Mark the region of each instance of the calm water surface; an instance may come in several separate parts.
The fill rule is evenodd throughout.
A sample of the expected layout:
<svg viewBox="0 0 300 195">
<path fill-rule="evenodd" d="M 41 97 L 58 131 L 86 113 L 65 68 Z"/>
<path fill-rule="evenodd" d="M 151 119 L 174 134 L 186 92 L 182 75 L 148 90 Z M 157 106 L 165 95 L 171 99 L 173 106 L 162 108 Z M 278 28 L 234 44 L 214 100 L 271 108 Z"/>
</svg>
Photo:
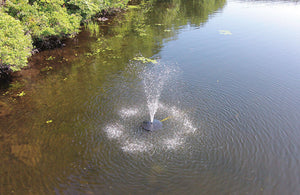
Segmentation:
<svg viewBox="0 0 300 195">
<path fill-rule="evenodd" d="M 296 1 L 227 1 L 223 0 L 201 1 L 174 0 L 166 2 L 143 4 L 139 8 L 133 7 L 110 23 L 101 25 L 99 33 L 82 32 L 75 40 L 69 40 L 66 49 L 42 52 L 31 59 L 49 68 L 40 71 L 36 80 L 30 77 L 23 80 L 26 96 L 9 98 L 3 94 L 1 100 L 14 109 L 10 115 L 1 118 L 0 157 L 0 194 L 173 194 L 300 194 L 300 25 L 300 4 Z M 161 120 L 169 116 L 162 130 L 154 132 L 146 132 L 140 128 L 141 122 L 150 118 L 143 86 L 143 71 L 154 66 L 173 72 L 163 86 L 155 119 Z M 158 60 L 157 64 L 143 63 L 134 59 L 140 56 Z M 52 55 L 57 55 L 55 60 L 43 60 Z"/>
</svg>

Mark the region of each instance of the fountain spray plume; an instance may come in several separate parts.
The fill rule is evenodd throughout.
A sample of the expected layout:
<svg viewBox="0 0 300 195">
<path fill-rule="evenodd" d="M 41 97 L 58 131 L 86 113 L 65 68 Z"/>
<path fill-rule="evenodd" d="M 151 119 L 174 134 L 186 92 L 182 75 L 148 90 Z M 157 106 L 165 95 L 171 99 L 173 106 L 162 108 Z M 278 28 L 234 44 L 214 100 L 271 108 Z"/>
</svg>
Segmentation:
<svg viewBox="0 0 300 195">
<path fill-rule="evenodd" d="M 147 105 L 149 110 L 150 118 L 150 123 L 148 122 L 144 122 L 144 126 L 146 130 L 152 130 L 153 126 L 156 126 L 153 128 L 159 128 L 163 127 L 160 121 L 154 119 L 155 114 L 157 111 L 159 104 L 159 99 L 163 88 L 166 82 L 174 71 L 174 68 L 173 70 L 169 67 L 163 64 L 159 63 L 152 65 L 145 68 L 142 75 L 143 79 L 144 89 L 147 100 Z"/>
</svg>

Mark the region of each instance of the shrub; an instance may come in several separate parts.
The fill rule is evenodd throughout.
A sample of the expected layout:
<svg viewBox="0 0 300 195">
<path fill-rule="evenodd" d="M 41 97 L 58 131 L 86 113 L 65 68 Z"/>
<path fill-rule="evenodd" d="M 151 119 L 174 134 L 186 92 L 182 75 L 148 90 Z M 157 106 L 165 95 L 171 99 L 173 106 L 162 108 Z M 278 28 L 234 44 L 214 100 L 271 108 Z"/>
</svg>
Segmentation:
<svg viewBox="0 0 300 195">
<path fill-rule="evenodd" d="M 22 0 L 7 1 L 5 6 L 8 13 L 12 16 L 18 19 L 22 22 L 23 26 L 26 27 L 26 31 L 31 34 L 33 39 L 44 39 L 51 36 L 56 36 L 61 38 L 67 35 L 74 34 L 78 33 L 80 25 L 81 17 L 75 14 L 68 14 L 67 9 L 63 6 L 64 2 L 63 0 L 38 0 L 34 1 Z"/>
<path fill-rule="evenodd" d="M 27 58 L 31 55 L 32 45 L 31 37 L 24 34 L 24 31 L 20 21 L 17 20 L 5 13 L 0 9 L 0 30 L 1 28 L 0 35 L 0 60 L 1 60 L 0 64 L 2 68 L 7 67 L 14 71 L 19 70 L 23 67 L 27 65 Z"/>
<path fill-rule="evenodd" d="M 0 71 L 0 77 L 4 70 L 8 70 L 9 69 L 13 71 L 19 70 L 27 64 L 27 57 L 30 56 L 30 52 L 32 49 L 32 41 L 38 49 L 48 49 L 59 46 L 62 39 L 70 35 L 74 35 L 79 32 L 80 24 L 83 21 L 88 21 L 95 15 L 106 9 L 113 8 L 119 8 L 123 7 L 127 4 L 128 0 L 8 0 L 4 2 L 4 6 L 0 5 Z"/>
<path fill-rule="evenodd" d="M 124 8 L 127 4 L 129 0 L 65 0 L 66 3 L 72 13 L 78 13 L 83 17 L 83 21 L 85 22 L 89 20 L 94 16 L 104 10 L 107 10 L 113 8 Z"/>
<path fill-rule="evenodd" d="M 84 0 L 86 1 L 80 0 L 67 0 L 67 3 L 70 8 L 71 8 L 70 11 L 79 13 L 83 18 L 84 21 L 88 20 L 94 15 L 100 12 L 104 7 L 103 3 L 102 2 L 104 1 L 99 0 L 99 2 L 96 1 L 98 0 Z"/>
</svg>

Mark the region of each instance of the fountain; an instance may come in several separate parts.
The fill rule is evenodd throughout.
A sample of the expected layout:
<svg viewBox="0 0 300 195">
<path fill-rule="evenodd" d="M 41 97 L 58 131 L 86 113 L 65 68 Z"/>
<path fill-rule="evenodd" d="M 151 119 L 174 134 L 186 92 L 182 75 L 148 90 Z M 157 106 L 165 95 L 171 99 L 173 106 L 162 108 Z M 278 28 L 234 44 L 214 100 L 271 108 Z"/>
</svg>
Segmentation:
<svg viewBox="0 0 300 195">
<path fill-rule="evenodd" d="M 163 126 L 162 122 L 156 119 L 154 119 L 155 114 L 157 111 L 159 104 L 159 100 L 161 93 L 162 90 L 165 83 L 169 78 L 172 72 L 170 68 L 161 64 L 156 64 L 145 69 L 142 74 L 145 94 L 147 99 L 147 103 L 149 111 L 150 117 L 150 121 L 144 121 L 142 125 L 143 129 L 150 131 L 160 130 Z"/>
<path fill-rule="evenodd" d="M 195 126 L 194 121 L 188 113 L 190 109 L 183 106 L 178 107 L 176 104 L 182 102 L 181 99 L 182 83 L 178 84 L 176 75 L 179 71 L 177 66 L 165 63 L 159 62 L 155 64 L 151 63 L 146 64 L 137 62 L 133 62 L 114 82 L 115 89 L 111 91 L 110 97 L 116 97 L 111 99 L 111 106 L 116 101 L 114 113 L 109 115 L 109 119 L 107 119 L 107 124 L 102 127 L 108 139 L 117 141 L 122 151 L 132 153 L 157 152 L 167 150 L 176 150 L 180 148 L 188 148 L 188 138 L 199 132 Z M 170 89 L 167 91 L 163 91 L 164 88 Z M 144 94 L 146 98 L 141 98 Z M 148 133 L 146 132 L 156 132 L 157 133 Z"/>
<path fill-rule="evenodd" d="M 159 130 L 163 127 L 163 126 L 162 122 L 156 119 L 152 120 L 154 121 L 144 121 L 142 125 L 143 129 L 150 131 Z"/>
</svg>

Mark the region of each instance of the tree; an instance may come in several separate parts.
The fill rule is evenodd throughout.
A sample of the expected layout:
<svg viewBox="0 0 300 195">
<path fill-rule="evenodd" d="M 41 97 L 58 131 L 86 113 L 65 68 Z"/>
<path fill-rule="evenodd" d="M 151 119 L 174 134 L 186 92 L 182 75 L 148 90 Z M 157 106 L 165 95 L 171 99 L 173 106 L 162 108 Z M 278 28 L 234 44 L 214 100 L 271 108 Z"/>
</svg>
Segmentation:
<svg viewBox="0 0 300 195">
<path fill-rule="evenodd" d="M 0 49 L 1 47 L 0 54 L 0 64 L 2 68 L 8 68 L 14 71 L 19 70 L 23 67 L 27 65 L 27 58 L 31 55 L 32 45 L 32 41 L 30 36 L 25 34 L 21 22 L 17 20 L 5 13 L 0 8 Z"/>
</svg>

